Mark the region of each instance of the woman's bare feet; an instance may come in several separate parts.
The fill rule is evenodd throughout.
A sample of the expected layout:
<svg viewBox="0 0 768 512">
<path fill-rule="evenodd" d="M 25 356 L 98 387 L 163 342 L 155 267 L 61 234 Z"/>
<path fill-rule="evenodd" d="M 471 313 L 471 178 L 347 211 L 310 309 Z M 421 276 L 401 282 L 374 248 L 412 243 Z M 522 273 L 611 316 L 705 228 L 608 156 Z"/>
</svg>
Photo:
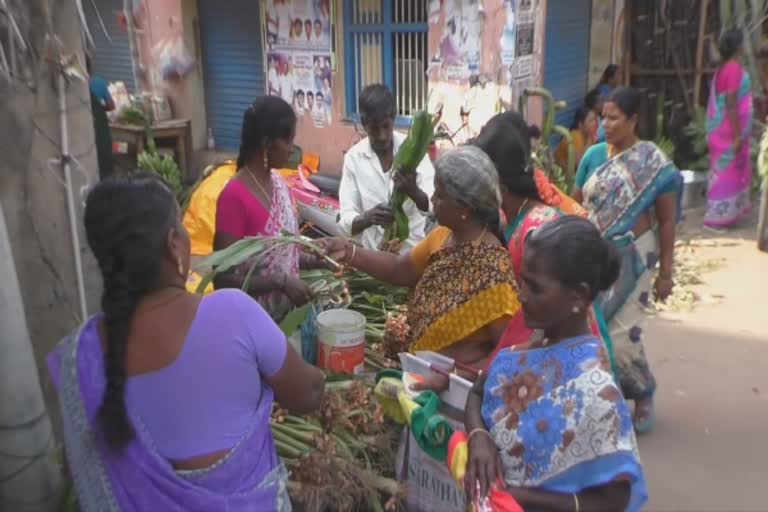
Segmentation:
<svg viewBox="0 0 768 512">
<path fill-rule="evenodd" d="M 646 434 L 653 430 L 655 419 L 655 412 L 653 398 L 652 396 L 641 399 L 635 401 L 634 417 L 633 421 L 635 429 L 638 434 Z"/>
</svg>

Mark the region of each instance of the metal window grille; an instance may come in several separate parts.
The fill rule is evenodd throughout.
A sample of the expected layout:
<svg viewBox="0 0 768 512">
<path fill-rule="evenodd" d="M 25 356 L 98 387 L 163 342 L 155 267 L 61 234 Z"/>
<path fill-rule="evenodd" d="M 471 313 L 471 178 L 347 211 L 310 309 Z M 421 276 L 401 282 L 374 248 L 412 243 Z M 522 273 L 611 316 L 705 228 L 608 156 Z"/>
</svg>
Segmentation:
<svg viewBox="0 0 768 512">
<path fill-rule="evenodd" d="M 398 117 L 409 117 L 426 106 L 428 85 L 426 75 L 428 63 L 428 43 L 427 2 L 423 0 L 349 0 L 344 2 L 345 26 L 345 54 L 347 111 L 351 114 L 357 113 L 359 94 L 364 87 L 372 83 L 384 83 L 392 89 L 395 96 Z"/>
</svg>

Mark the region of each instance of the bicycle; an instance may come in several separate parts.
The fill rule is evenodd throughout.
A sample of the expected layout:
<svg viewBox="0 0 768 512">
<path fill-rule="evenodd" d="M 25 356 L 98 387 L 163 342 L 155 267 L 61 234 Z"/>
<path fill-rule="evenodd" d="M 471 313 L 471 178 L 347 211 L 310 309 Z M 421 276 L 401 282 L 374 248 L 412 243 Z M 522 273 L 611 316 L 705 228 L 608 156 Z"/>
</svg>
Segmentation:
<svg viewBox="0 0 768 512">
<path fill-rule="evenodd" d="M 456 146 L 455 138 L 460 132 L 467 129 L 469 125 L 469 117 L 471 113 L 471 109 L 467 110 L 466 111 L 463 106 L 460 109 L 460 117 L 462 122 L 458 129 L 452 132 L 448 126 L 444 121 L 439 122 L 436 128 L 433 143 L 435 143 L 440 140 L 447 140 L 452 146 Z M 442 106 L 440 106 L 438 110 L 439 114 L 435 115 L 441 115 L 442 111 Z"/>
</svg>

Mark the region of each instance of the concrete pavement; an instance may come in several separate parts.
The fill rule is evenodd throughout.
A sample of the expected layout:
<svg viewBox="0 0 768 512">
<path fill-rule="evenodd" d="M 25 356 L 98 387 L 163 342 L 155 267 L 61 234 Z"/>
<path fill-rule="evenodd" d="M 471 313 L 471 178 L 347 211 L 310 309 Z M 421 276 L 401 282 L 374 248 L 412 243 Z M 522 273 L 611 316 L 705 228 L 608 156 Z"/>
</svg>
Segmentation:
<svg viewBox="0 0 768 512">
<path fill-rule="evenodd" d="M 737 512 L 768 511 L 768 253 L 760 253 L 755 246 L 754 227 L 750 227 L 732 234 L 713 238 L 697 229 L 687 229 L 687 236 L 702 237 L 728 244 L 696 250 L 702 258 L 724 258 L 725 264 L 714 272 L 701 276 L 706 283 L 696 289 L 699 293 L 723 297 L 718 304 L 701 304 L 691 313 L 665 313 L 651 319 L 648 331 L 647 351 L 659 383 L 656 430 L 639 441 L 651 498 L 647 510 L 657 512 L 688 511 Z M 686 224 L 697 226 L 698 215 Z"/>
</svg>

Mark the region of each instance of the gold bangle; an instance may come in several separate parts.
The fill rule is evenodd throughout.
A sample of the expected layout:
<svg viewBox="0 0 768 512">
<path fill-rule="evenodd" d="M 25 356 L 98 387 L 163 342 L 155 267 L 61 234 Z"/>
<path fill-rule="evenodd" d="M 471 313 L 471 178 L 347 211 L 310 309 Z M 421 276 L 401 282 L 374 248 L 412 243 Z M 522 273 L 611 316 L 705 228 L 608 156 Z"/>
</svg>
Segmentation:
<svg viewBox="0 0 768 512">
<path fill-rule="evenodd" d="M 580 504 L 578 496 L 575 492 L 573 495 L 575 512 L 580 512 Z"/>
<path fill-rule="evenodd" d="M 489 438 L 489 439 L 495 443 L 495 441 L 490 433 L 486 429 L 482 427 L 479 427 L 474 429 L 468 434 L 467 439 L 467 444 L 469 444 L 473 436 L 478 433 L 485 433 Z"/>
<path fill-rule="evenodd" d="M 352 252 L 350 257 L 348 258 L 347 263 L 349 265 L 353 265 L 353 261 L 355 257 L 356 253 L 356 244 L 352 243 Z"/>
</svg>

